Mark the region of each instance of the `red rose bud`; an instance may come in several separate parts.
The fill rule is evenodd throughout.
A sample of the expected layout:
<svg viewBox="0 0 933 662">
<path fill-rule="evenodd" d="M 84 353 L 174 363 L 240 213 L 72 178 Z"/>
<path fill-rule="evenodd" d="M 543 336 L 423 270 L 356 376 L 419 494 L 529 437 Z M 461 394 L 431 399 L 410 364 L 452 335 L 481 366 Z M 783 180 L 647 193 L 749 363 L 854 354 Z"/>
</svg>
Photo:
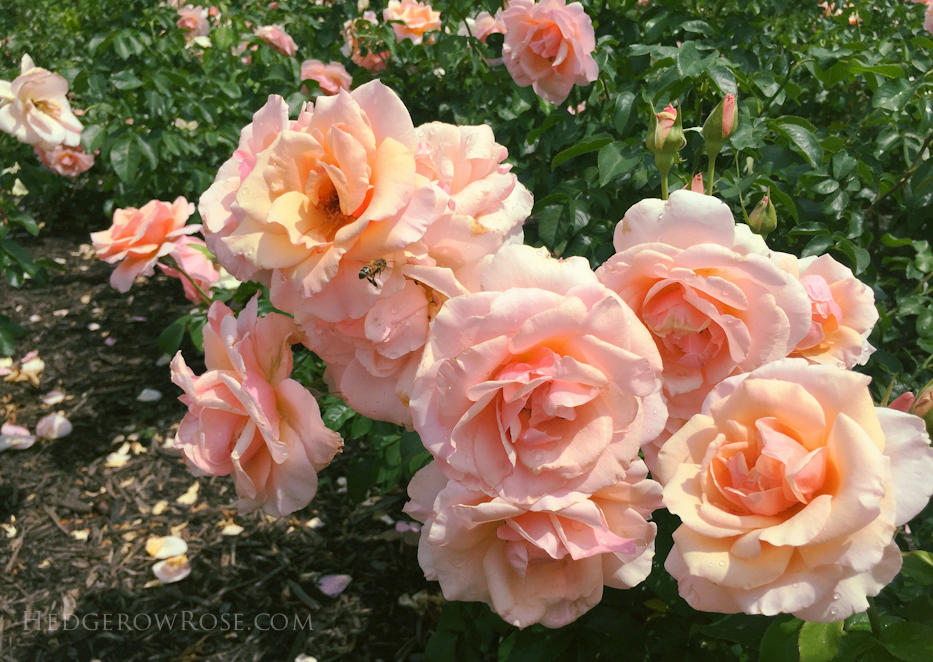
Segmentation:
<svg viewBox="0 0 933 662">
<path fill-rule="evenodd" d="M 702 173 L 697 173 L 692 179 L 690 183 L 690 190 L 697 193 L 704 194 L 705 192 L 704 186 L 703 177 Z"/>
<path fill-rule="evenodd" d="M 703 135 L 706 141 L 706 146 L 708 154 L 718 154 L 724 141 L 735 132 L 738 122 L 738 114 L 735 94 L 727 94 L 725 98 L 719 103 L 709 116 L 702 129 Z"/>
<path fill-rule="evenodd" d="M 662 112 L 653 114 L 650 124 L 646 142 L 647 146 L 656 156 L 660 154 L 669 155 L 675 155 L 685 144 L 682 126 L 682 121 L 677 110 L 671 103 Z"/>
<path fill-rule="evenodd" d="M 776 211 L 773 204 L 770 199 L 769 195 L 765 195 L 749 216 L 748 220 L 748 224 L 755 233 L 765 237 L 777 227 L 777 220 Z"/>
</svg>

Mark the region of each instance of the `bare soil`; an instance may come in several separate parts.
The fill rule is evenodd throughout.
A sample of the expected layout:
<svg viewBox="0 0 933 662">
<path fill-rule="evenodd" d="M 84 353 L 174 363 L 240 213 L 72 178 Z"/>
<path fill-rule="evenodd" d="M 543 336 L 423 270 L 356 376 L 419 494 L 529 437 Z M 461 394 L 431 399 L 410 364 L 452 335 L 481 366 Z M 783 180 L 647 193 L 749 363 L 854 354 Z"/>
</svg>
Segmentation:
<svg viewBox="0 0 933 662">
<path fill-rule="evenodd" d="M 424 580 L 411 539 L 400 539 L 389 521 L 400 519 L 405 496 L 400 490 L 353 505 L 337 480 L 361 444 L 348 439 L 345 450 L 321 476 L 319 493 L 308 508 L 279 521 L 261 514 L 237 515 L 232 478 L 191 476 L 177 452 L 166 446 L 185 412 L 156 343 L 162 328 L 191 309 L 178 282 L 159 274 L 122 295 L 107 284 L 112 268 L 79 248 L 88 236 L 77 231 L 55 235 L 46 229 L 38 239 L 21 240 L 35 258 L 58 258 L 64 269 L 45 286 L 29 280 L 20 290 L 0 283 L 0 312 L 26 328 L 14 359 L 35 348 L 46 364 L 38 388 L 28 382 L 0 383 L 0 421 L 13 421 L 34 431 L 38 419 L 52 411 L 63 411 L 75 426 L 71 435 L 55 441 L 38 441 L 31 449 L 0 452 L 0 543 L 0 661 L 154 662 L 294 660 L 302 652 L 322 662 L 334 660 L 418 661 L 438 618 L 439 587 Z M 149 537 L 174 534 L 186 539 L 193 571 L 188 578 L 173 584 L 153 585 L 152 559 L 144 549 Z M 350 574 L 350 587 L 333 599 L 321 592 L 315 582 L 325 574 Z M 130 458 L 123 467 L 106 467 L 107 456 L 129 441 Z M 204 369 L 199 355 L 190 345 L 182 345 L 186 360 L 197 373 Z M 200 483 L 196 502 L 188 506 L 175 502 L 196 480 Z M 48 406 L 39 397 L 56 388 L 67 395 L 64 403 Z M 141 403 L 136 398 L 146 388 L 162 392 L 161 400 Z M 238 535 L 222 535 L 224 525 L 233 522 L 244 528 Z M 324 524 L 318 529 L 306 524 L 317 516 Z"/>
</svg>

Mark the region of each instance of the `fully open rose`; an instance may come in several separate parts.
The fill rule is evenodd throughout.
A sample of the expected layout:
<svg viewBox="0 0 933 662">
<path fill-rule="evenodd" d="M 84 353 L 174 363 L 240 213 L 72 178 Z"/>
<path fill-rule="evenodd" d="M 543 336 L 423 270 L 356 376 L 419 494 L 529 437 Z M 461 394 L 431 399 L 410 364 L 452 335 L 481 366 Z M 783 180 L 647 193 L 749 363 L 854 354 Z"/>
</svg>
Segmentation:
<svg viewBox="0 0 933 662">
<path fill-rule="evenodd" d="M 73 178 L 77 177 L 84 172 L 90 169 L 94 164 L 95 159 L 94 155 L 85 153 L 82 147 L 70 147 L 59 145 L 52 150 L 48 151 L 37 148 L 33 148 L 42 164 L 57 174 Z"/>
<path fill-rule="evenodd" d="M 701 411 L 663 445 L 658 458 L 659 476 L 664 483 L 664 504 L 684 522 L 674 533 L 675 544 L 664 566 L 678 581 L 681 594 L 696 610 L 761 614 L 791 613 L 808 621 L 835 622 L 868 608 L 867 596 L 875 596 L 901 568 L 901 552 L 892 540 L 896 527 L 904 524 L 923 509 L 933 491 L 933 452 L 921 418 L 891 409 L 874 407 L 868 388 L 869 377 L 832 366 L 810 365 L 803 359 L 785 359 L 726 380 L 710 393 Z"/>
<path fill-rule="evenodd" d="M 98 257 L 111 264 L 120 262 L 109 278 L 111 286 L 121 292 L 127 292 L 138 275 L 152 275 L 158 259 L 170 254 L 184 241 L 186 236 L 202 230 L 200 224 L 185 225 L 195 207 L 183 197 L 179 197 L 171 204 L 154 199 L 139 209 L 134 208 L 118 209 L 114 212 L 113 225 L 107 230 L 91 233 L 92 242 Z"/>
<path fill-rule="evenodd" d="M 21 74 L 11 82 L 0 80 L 0 130 L 13 136 L 21 142 L 34 145 L 44 150 L 51 150 L 60 144 L 76 148 L 80 143 L 80 137 L 83 127 L 72 111 L 67 96 L 69 83 L 60 75 L 36 66 L 29 55 L 23 55 L 21 62 Z"/>
<path fill-rule="evenodd" d="M 766 256 L 767 248 L 745 225 L 737 226 L 728 206 L 713 197 L 683 190 L 673 192 L 668 201 L 647 198 L 630 208 L 615 229 L 614 243 L 617 253 L 597 270 L 600 280 L 627 303 L 653 334 L 664 364 L 663 383 L 671 418 L 668 425 L 672 432 L 693 414 L 698 413 L 706 395 L 716 384 L 734 373 L 749 371 L 771 361 L 787 356 L 807 333 L 811 323 L 810 300 L 797 279 L 775 266 Z M 654 447 L 645 448 L 647 462 L 653 468 Z"/>
<path fill-rule="evenodd" d="M 573 490 L 591 492 L 617 482 L 643 442 L 653 439 L 663 428 L 667 415 L 660 393 L 660 358 L 649 333 L 624 302 L 598 282 L 586 259 L 575 257 L 559 262 L 542 250 L 526 246 L 504 246 L 481 274 L 482 291 L 448 300 L 432 323 L 432 334 L 414 387 L 411 404 L 415 428 L 446 474 L 472 490 L 484 490 L 519 504 L 531 504 L 546 496 Z"/>
<path fill-rule="evenodd" d="M 872 290 L 853 275 L 852 271 L 828 255 L 815 256 L 799 259 L 789 254 L 775 253 L 772 258 L 783 269 L 800 280 L 811 302 L 811 326 L 806 336 L 798 342 L 791 356 L 799 356 L 813 363 L 831 364 L 847 368 L 866 363 L 873 350 L 867 339 L 879 317 Z"/>
<path fill-rule="evenodd" d="M 179 428 L 175 443 L 184 453 L 187 462 L 198 470 L 213 475 L 234 475 L 240 510 L 246 512 L 260 508 L 273 516 L 284 516 L 307 505 L 317 492 L 317 472 L 329 464 L 342 445 L 340 436 L 325 426 L 314 396 L 298 382 L 289 378 L 292 368 L 291 344 L 297 339 L 297 329 L 291 318 L 274 313 L 258 319 L 258 299 L 254 297 L 238 317 L 222 302 L 212 304 L 203 332 L 206 372 L 198 377 L 188 368 L 179 351 L 172 362 L 172 381 L 186 392 L 179 399 L 190 408 Z"/>
<path fill-rule="evenodd" d="M 506 34 L 502 50 L 503 62 L 516 84 L 523 87 L 530 85 L 539 97 L 556 104 L 563 103 L 574 85 L 587 85 L 597 79 L 599 71 L 598 66 L 592 55 L 596 45 L 593 25 L 582 4 L 576 1 L 567 6 L 564 0 L 542 0 L 536 3 L 531 0 L 512 0 L 500 15 Z"/>
<path fill-rule="evenodd" d="M 454 480 L 449 482 L 435 462 L 416 473 L 409 486 L 410 501 L 404 510 L 423 524 L 418 553 L 419 562 L 427 578 L 439 581 L 446 600 L 485 601 L 505 620 L 521 629 L 536 622 L 555 629 L 574 621 L 600 601 L 604 585 L 621 589 L 633 587 L 645 579 L 651 570 L 656 526 L 647 521 L 651 512 L 660 506 L 660 484 L 646 478 L 645 464 L 637 460 L 616 483 L 593 494 L 572 493 L 560 499 L 547 498 L 528 508 L 468 488 Z"/>
<path fill-rule="evenodd" d="M 228 217 L 223 227 L 230 234 L 220 239 L 234 256 L 241 256 L 260 270 L 277 269 L 300 286 L 303 294 L 309 296 L 321 291 L 336 274 L 343 260 L 362 265 L 419 241 L 435 215 L 435 195 L 429 181 L 415 173 L 415 154 L 419 142 L 406 108 L 394 92 L 376 80 L 349 92 L 342 90 L 335 96 L 318 98 L 314 107 L 305 108 L 296 122 L 288 124 L 283 100 L 274 97 L 267 105 L 268 125 L 254 121 L 249 155 L 242 158 L 235 176 L 231 160 L 218 172 L 217 190 L 205 193 L 210 206 L 232 194 L 236 198 L 230 205 L 233 222 Z M 212 219 L 207 228 L 210 233 L 216 225 Z M 223 254 L 218 252 L 221 265 L 226 267 Z"/>
<path fill-rule="evenodd" d="M 389 0 L 387 7 L 383 11 L 383 19 L 388 22 L 397 21 L 391 24 L 399 43 L 409 38 L 413 44 L 421 44 L 428 32 L 441 30 L 440 12 L 433 10 L 430 4 L 422 3 L 415 0 Z M 427 37 L 428 43 L 432 43 L 431 37 Z"/>
<path fill-rule="evenodd" d="M 489 126 L 460 127 L 432 122 L 416 129 L 420 141 L 416 159 L 416 172 L 432 184 L 436 198 L 435 219 L 427 228 L 424 238 L 402 250 L 385 254 L 378 263 L 344 260 L 336 276 L 318 295 L 302 296 L 297 285 L 278 272 L 270 290 L 276 307 L 293 314 L 305 333 L 305 345 L 326 361 L 325 381 L 357 411 L 369 417 L 412 426 L 408 405 L 415 374 L 428 336 L 428 325 L 446 299 L 479 289 L 479 274 L 486 261 L 506 243 L 522 242 L 521 225 L 532 209 L 532 196 L 502 162 L 509 153 L 496 142 Z"/>
</svg>

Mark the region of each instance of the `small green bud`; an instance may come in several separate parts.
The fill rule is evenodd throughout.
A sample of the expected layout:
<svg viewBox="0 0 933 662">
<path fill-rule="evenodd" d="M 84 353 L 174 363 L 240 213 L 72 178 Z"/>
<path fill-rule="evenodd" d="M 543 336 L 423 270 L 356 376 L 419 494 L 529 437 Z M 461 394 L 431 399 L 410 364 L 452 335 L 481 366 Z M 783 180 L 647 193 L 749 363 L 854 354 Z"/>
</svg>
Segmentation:
<svg viewBox="0 0 933 662">
<path fill-rule="evenodd" d="M 707 154 L 718 154 L 723 144 L 736 130 L 738 122 L 736 98 L 734 94 L 727 94 L 723 100 L 716 106 L 702 127 L 702 133 L 706 142 Z"/>
<path fill-rule="evenodd" d="M 765 237 L 777 227 L 777 219 L 775 207 L 771 201 L 769 195 L 765 195 L 749 216 L 748 220 L 748 224 L 755 233 Z"/>
</svg>

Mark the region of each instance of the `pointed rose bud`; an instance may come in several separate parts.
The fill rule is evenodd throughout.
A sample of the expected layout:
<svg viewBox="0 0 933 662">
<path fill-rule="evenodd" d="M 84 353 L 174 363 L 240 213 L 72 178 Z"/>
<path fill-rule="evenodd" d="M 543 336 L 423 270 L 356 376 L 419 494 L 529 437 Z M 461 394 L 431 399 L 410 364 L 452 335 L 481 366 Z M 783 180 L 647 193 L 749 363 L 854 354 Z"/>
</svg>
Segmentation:
<svg viewBox="0 0 933 662">
<path fill-rule="evenodd" d="M 933 434 L 933 385 L 929 385 L 913 403 L 910 412 L 924 419 L 928 433 Z"/>
<path fill-rule="evenodd" d="M 703 177 L 702 173 L 697 173 L 692 179 L 690 183 L 690 190 L 697 193 L 703 194 L 705 193 Z"/>
<path fill-rule="evenodd" d="M 662 112 L 653 114 L 650 124 L 646 143 L 648 147 L 656 156 L 660 154 L 674 155 L 682 148 L 685 142 L 682 127 L 682 121 L 677 110 L 671 103 Z"/>
<path fill-rule="evenodd" d="M 729 138 L 736 130 L 738 122 L 738 114 L 735 94 L 727 94 L 723 100 L 716 106 L 701 129 L 706 142 L 706 149 L 709 154 L 718 154 L 725 140 Z"/>
<path fill-rule="evenodd" d="M 770 199 L 769 195 L 765 195 L 749 216 L 748 224 L 755 233 L 765 237 L 777 227 L 777 220 L 776 211 L 773 204 Z"/>
<path fill-rule="evenodd" d="M 892 409 L 908 413 L 914 402 L 915 398 L 912 392 L 908 391 L 889 403 L 887 406 Z"/>
</svg>

